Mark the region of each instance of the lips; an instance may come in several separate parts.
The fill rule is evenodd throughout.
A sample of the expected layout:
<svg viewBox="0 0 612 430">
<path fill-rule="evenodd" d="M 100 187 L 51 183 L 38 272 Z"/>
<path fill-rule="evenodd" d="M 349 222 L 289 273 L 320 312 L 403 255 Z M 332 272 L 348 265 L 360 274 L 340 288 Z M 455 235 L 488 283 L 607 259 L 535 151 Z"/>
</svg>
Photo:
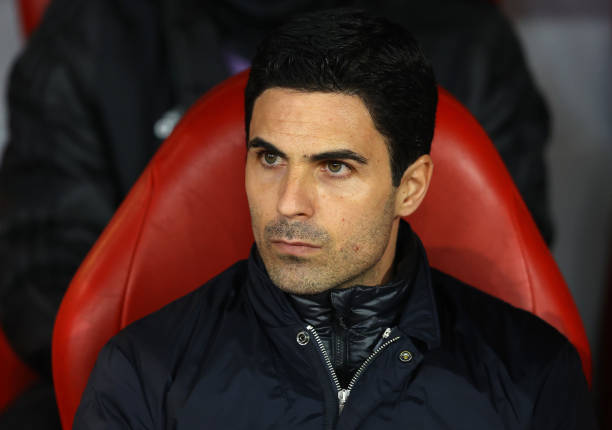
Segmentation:
<svg viewBox="0 0 612 430">
<path fill-rule="evenodd" d="M 303 256 L 311 254 L 316 252 L 321 249 L 321 246 L 316 245 L 305 242 L 294 241 L 276 240 L 271 241 L 273 247 L 277 249 L 280 253 L 298 256 Z"/>
</svg>

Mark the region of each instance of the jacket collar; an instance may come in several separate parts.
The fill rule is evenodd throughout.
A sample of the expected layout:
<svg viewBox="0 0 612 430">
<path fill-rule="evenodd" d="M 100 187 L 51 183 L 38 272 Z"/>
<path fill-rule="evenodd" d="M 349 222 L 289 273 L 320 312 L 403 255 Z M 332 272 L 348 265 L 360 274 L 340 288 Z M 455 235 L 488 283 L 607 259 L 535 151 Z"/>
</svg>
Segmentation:
<svg viewBox="0 0 612 430">
<path fill-rule="evenodd" d="M 416 264 L 408 259 L 396 259 L 397 266 L 394 281 L 383 288 L 395 288 L 406 282 L 408 289 L 404 307 L 399 318 L 398 328 L 407 335 L 420 341 L 429 349 L 434 348 L 440 344 L 440 330 L 437 310 L 432 285 L 431 272 L 424 248 L 417 235 L 413 233 L 408 224 L 402 222 L 397 246 L 405 246 L 409 243 L 414 243 L 415 251 L 407 254 L 412 258 L 418 259 Z M 296 310 L 288 294 L 279 289 L 270 279 L 254 244 L 248 261 L 249 273 L 249 280 L 247 292 L 250 301 L 257 315 L 264 324 L 271 327 L 280 327 L 284 326 L 293 327 L 306 325 Z M 355 289 L 375 289 L 380 287 L 370 287 L 356 286 Z"/>
<path fill-rule="evenodd" d="M 303 320 L 317 329 L 323 329 L 339 324 L 355 336 L 361 342 L 364 337 L 371 337 L 378 338 L 385 328 L 397 326 L 404 306 L 409 294 L 418 264 L 419 251 L 415 236 L 407 224 L 401 223 L 399 231 L 398 244 L 393 264 L 394 272 L 393 280 L 385 284 L 376 286 L 368 286 L 358 285 L 348 288 L 334 288 L 318 294 L 309 295 L 287 294 L 290 300 Z"/>
<path fill-rule="evenodd" d="M 412 284 L 412 289 L 409 297 L 406 302 L 398 327 L 403 332 L 410 337 L 417 339 L 425 344 L 428 350 L 439 346 L 441 335 L 437 307 L 432 284 L 431 269 L 427 258 L 425 249 L 418 237 L 413 233 L 420 251 L 419 256 L 419 263 Z"/>
</svg>

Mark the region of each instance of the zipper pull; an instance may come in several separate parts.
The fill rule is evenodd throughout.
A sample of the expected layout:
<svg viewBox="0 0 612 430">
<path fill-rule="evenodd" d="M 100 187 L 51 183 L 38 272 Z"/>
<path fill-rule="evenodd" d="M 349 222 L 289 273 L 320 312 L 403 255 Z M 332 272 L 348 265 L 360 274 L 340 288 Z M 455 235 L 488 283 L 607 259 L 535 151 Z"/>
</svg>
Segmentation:
<svg viewBox="0 0 612 430">
<path fill-rule="evenodd" d="M 341 414 L 345 404 L 347 401 L 350 394 L 350 390 L 348 389 L 342 389 L 338 391 L 339 409 L 339 414 Z"/>
<path fill-rule="evenodd" d="M 373 349 L 374 350 L 378 349 L 385 341 L 387 339 L 390 337 L 392 330 L 390 327 L 385 329 L 382 335 L 379 339 L 375 345 Z"/>
</svg>

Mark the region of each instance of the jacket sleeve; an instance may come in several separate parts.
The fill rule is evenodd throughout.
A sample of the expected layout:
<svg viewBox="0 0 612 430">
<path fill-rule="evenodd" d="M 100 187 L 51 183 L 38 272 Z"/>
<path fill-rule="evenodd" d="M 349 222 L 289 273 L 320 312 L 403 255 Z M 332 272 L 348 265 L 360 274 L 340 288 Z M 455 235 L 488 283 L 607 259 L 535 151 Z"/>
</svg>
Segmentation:
<svg viewBox="0 0 612 430">
<path fill-rule="evenodd" d="M 591 397 L 582 368 L 580 359 L 576 350 L 570 343 L 566 342 L 554 361 L 548 367 L 542 376 L 543 381 L 536 400 L 531 430 L 590 430 L 598 428 Z"/>
<path fill-rule="evenodd" d="M 100 353 L 83 395 L 73 423 L 73 430 L 131 429 L 136 430 L 153 429 L 154 425 L 148 408 L 145 394 L 136 369 L 133 364 L 122 351 L 111 342 L 104 347 Z"/>
<path fill-rule="evenodd" d="M 88 39 L 68 24 L 73 17 L 67 15 L 61 23 L 47 18 L 13 67 L 8 89 L 9 139 L 0 170 L 0 322 L 18 354 L 42 374 L 50 374 L 50 346 L 53 323 L 57 309 L 71 278 L 88 250 L 112 214 L 118 202 L 114 194 L 113 179 L 103 135 L 96 121 L 89 97 L 93 59 L 96 55 Z M 59 1 L 50 8 L 50 14 L 70 13 L 60 9 L 62 5 L 74 5 L 74 1 Z"/>
</svg>

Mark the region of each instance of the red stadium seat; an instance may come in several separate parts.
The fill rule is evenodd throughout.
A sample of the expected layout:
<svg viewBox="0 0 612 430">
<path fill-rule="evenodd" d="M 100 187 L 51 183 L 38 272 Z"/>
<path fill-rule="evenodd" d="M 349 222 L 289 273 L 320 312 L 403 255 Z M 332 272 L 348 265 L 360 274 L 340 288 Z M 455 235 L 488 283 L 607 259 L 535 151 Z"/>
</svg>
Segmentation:
<svg viewBox="0 0 612 430">
<path fill-rule="evenodd" d="M 17 356 L 8 342 L 1 327 L 0 328 L 0 382 L 0 413 L 17 397 L 37 379 L 37 375 L 27 366 Z"/>
<path fill-rule="evenodd" d="M 23 34 L 27 39 L 38 26 L 47 7 L 51 0 L 19 0 L 19 11 L 21 22 L 21 26 Z"/>
<path fill-rule="evenodd" d="M 248 74 L 242 73 L 217 86 L 194 105 L 150 163 L 78 271 L 63 301 L 56 323 L 53 342 L 53 367 L 57 396 L 64 429 L 70 429 L 76 409 L 99 350 L 121 328 L 194 289 L 239 259 L 247 257 L 252 240 L 248 208 L 244 188 L 245 138 L 243 124 L 243 91 Z M 580 318 L 564 281 L 496 151 L 482 129 L 467 111 L 444 90 L 440 90 L 440 100 L 432 155 L 435 163 L 434 179 L 424 204 L 410 220 L 426 246 L 432 265 L 515 305 L 533 312 L 548 321 L 569 337 L 581 354 L 586 375 L 590 375 L 590 350 Z"/>
</svg>

